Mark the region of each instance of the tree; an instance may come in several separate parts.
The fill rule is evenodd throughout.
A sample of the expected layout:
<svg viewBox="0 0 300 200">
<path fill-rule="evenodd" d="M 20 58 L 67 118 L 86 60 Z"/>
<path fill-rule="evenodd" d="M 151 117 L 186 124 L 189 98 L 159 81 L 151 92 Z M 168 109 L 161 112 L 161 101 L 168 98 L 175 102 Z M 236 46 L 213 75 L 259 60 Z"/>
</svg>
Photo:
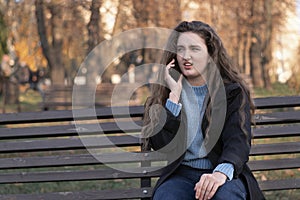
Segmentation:
<svg viewBox="0 0 300 200">
<path fill-rule="evenodd" d="M 7 43 L 7 28 L 6 24 L 4 20 L 4 16 L 2 12 L 2 10 L 0 10 L 0 57 L 2 60 L 3 55 L 8 53 L 7 45 L 6 41 Z M 3 81 L 1 81 L 0 86 L 0 96 L 2 92 Z M 3 78 L 1 77 L 0 77 L 1 80 Z"/>
<path fill-rule="evenodd" d="M 8 31 L 6 23 L 4 19 L 4 14 L 2 10 L 0 10 L 0 57 L 1 59 L 3 55 L 8 53 L 7 45 Z"/>
<path fill-rule="evenodd" d="M 99 43 L 103 40 L 103 39 L 99 25 L 100 25 L 101 19 L 100 11 L 99 10 L 102 4 L 102 0 L 92 0 L 92 2 L 90 8 L 91 13 L 90 20 L 87 26 L 88 32 L 88 49 L 87 53 L 88 53 Z"/>
<path fill-rule="evenodd" d="M 36 0 L 35 3 L 36 9 L 36 13 L 38 32 L 40 37 L 43 53 L 48 62 L 48 65 L 50 70 L 52 82 L 53 85 L 64 85 L 65 72 L 64 68 L 62 55 L 63 41 L 63 35 L 62 10 L 60 1 L 51 1 L 47 6 L 51 15 L 50 21 L 51 31 L 49 36 L 48 31 L 45 23 L 45 6 L 43 0 Z M 52 43 L 49 42 L 48 37 L 52 38 L 51 39 Z"/>
</svg>

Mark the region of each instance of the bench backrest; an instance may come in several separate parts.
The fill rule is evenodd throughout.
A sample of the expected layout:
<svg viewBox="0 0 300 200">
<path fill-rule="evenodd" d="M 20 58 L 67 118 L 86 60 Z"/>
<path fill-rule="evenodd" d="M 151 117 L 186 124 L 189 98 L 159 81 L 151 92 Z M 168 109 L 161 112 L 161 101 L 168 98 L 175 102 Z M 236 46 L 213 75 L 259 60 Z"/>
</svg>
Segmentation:
<svg viewBox="0 0 300 200">
<path fill-rule="evenodd" d="M 151 196 L 153 184 L 161 172 L 159 166 L 149 163 L 157 163 L 163 158 L 157 155 L 141 152 L 139 135 L 142 122 L 143 106 L 132 106 L 115 108 L 105 107 L 96 109 L 53 111 L 7 114 L 0 115 L 0 199 L 73 199 L 111 199 L 134 198 L 147 198 Z M 299 139 L 300 131 L 300 97 L 272 97 L 255 99 L 255 104 L 258 110 L 255 118 L 256 126 L 252 128 L 254 138 L 249 165 L 259 179 L 260 185 L 264 191 L 290 189 L 300 189 L 300 179 L 295 177 L 287 177 L 269 180 L 269 176 L 277 177 L 277 171 L 285 169 L 300 169 L 300 158 L 296 156 L 300 151 L 300 143 Z M 22 194 L 28 192 L 41 194 Z"/>
</svg>

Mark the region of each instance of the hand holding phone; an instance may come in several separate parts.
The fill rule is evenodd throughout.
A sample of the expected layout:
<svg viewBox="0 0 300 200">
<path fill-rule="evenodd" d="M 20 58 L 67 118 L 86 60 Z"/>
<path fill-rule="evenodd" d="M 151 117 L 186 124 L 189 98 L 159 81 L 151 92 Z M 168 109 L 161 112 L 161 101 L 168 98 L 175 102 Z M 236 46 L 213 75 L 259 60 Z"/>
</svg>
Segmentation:
<svg viewBox="0 0 300 200">
<path fill-rule="evenodd" d="M 183 75 L 180 73 L 175 69 L 174 70 L 175 64 L 175 59 L 174 59 L 166 66 L 165 75 L 165 80 L 171 92 L 170 93 L 169 97 L 173 102 L 178 103 L 179 99 L 182 89 L 182 83 Z"/>
</svg>

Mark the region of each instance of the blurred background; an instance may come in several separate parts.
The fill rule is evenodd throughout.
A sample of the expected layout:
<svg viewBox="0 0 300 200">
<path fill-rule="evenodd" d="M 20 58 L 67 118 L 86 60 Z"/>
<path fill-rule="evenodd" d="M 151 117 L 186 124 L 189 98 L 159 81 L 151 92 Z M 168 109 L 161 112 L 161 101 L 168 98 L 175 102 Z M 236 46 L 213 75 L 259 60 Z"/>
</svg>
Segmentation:
<svg viewBox="0 0 300 200">
<path fill-rule="evenodd" d="M 48 99 L 47 94 L 53 95 L 60 88 L 72 88 L 73 84 L 82 85 L 88 84 L 85 77 L 75 77 L 81 64 L 89 53 L 104 40 L 109 40 L 115 35 L 134 28 L 153 27 L 174 28 L 181 20 L 200 20 L 208 23 L 217 30 L 234 62 L 243 74 L 251 87 L 255 97 L 266 96 L 300 95 L 300 4 L 298 0 L 249 0 L 237 1 L 215 0 L 84 0 L 0 0 L 0 59 L 1 63 L 0 74 L 0 113 L 45 110 L 44 103 Z M 146 77 L 150 79 L 152 74 L 155 70 L 155 66 L 151 66 L 141 74 L 134 74 L 135 66 L 156 62 L 159 52 L 154 49 L 143 49 L 120 55 L 97 81 L 104 88 L 109 88 L 109 85 L 119 84 L 121 75 L 128 72 L 134 73 L 128 83 L 137 83 Z M 141 94 L 138 94 L 133 104 L 142 104 L 148 92 L 144 88 Z M 57 98 L 50 101 L 52 102 L 62 101 Z M 70 93 L 63 93 L 69 98 Z M 58 109 L 57 105 L 54 109 Z"/>
</svg>

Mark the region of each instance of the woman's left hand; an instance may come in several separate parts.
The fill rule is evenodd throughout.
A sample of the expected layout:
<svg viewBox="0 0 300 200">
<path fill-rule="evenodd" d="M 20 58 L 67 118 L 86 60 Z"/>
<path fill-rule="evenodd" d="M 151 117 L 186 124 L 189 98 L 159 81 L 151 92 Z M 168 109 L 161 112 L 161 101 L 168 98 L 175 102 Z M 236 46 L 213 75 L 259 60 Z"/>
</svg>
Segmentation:
<svg viewBox="0 0 300 200">
<path fill-rule="evenodd" d="M 220 172 L 215 172 L 211 174 L 203 174 L 201 177 L 199 182 L 197 183 L 196 184 L 194 189 L 196 193 L 195 194 L 195 198 L 200 200 L 204 200 L 211 199 L 214 195 L 219 187 L 223 185 L 226 181 L 227 177 L 226 175 Z"/>
</svg>

